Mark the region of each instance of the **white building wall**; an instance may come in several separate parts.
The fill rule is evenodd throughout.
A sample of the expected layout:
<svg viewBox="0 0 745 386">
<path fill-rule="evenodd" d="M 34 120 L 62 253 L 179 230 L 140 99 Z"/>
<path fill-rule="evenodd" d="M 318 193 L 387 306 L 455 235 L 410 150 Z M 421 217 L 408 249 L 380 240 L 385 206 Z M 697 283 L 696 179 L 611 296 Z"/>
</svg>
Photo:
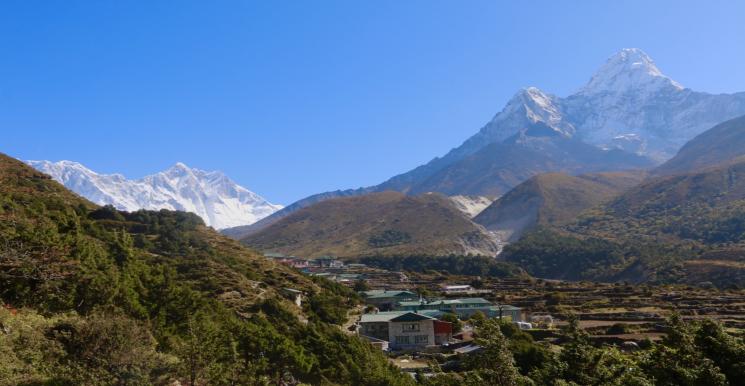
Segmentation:
<svg viewBox="0 0 745 386">
<path fill-rule="evenodd" d="M 435 344 L 434 337 L 434 325 L 433 320 L 421 320 L 423 321 L 409 322 L 389 322 L 389 342 L 391 348 L 399 349 L 414 348 L 422 348 L 427 346 L 431 346 Z M 410 324 L 419 324 L 419 331 L 404 331 L 404 326 Z M 408 344 L 402 344 L 397 341 L 398 336 L 408 336 L 409 342 Z M 417 342 L 415 336 L 427 336 L 426 342 Z"/>
</svg>

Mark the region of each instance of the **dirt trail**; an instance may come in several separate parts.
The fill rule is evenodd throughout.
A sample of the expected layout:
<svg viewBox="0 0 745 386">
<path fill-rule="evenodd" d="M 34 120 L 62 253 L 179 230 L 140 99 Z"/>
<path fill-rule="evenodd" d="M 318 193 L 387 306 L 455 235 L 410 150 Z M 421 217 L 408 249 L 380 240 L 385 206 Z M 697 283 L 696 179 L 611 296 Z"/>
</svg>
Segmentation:
<svg viewBox="0 0 745 386">
<path fill-rule="evenodd" d="M 350 327 L 355 324 L 358 320 L 360 315 L 364 309 L 364 305 L 358 305 L 347 312 L 347 319 L 340 328 L 346 333 L 350 334 L 354 334 L 354 331 L 350 331 Z"/>
</svg>

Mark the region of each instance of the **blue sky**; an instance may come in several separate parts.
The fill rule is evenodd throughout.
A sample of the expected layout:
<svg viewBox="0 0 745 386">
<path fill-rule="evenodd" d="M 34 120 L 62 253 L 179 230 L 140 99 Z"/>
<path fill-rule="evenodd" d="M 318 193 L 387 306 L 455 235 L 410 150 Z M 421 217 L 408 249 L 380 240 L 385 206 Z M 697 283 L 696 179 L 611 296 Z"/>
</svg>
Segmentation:
<svg viewBox="0 0 745 386">
<path fill-rule="evenodd" d="M 692 89 L 719 93 L 745 90 L 745 22 L 745 1 L 612 1 L 335 1 L 261 2 L 239 1 L 5 1 L 0 6 L 0 151 L 22 159 L 76 160 L 101 173 L 119 172 L 134 179 L 166 168 L 178 161 L 207 170 L 220 169 L 241 184 L 275 202 L 286 204 L 315 192 L 371 185 L 422 164 L 458 145 L 490 119 L 520 87 L 535 86 L 563 97 L 579 88 L 611 54 L 623 47 L 639 47 L 646 51 L 666 74 Z"/>
</svg>

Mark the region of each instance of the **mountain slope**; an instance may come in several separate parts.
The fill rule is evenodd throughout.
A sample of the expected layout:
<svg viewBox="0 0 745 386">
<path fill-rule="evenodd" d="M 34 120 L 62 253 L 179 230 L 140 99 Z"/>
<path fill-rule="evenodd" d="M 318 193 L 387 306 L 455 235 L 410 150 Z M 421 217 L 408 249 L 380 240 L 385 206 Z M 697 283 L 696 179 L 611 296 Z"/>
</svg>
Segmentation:
<svg viewBox="0 0 745 386">
<path fill-rule="evenodd" d="M 661 160 L 669 158 L 689 139 L 720 122 L 745 114 L 745 93 L 713 95 L 684 88 L 663 74 L 648 55 L 638 49 L 624 49 L 610 58 L 581 90 L 565 98 L 554 96 L 533 87 L 519 91 L 499 113 L 476 134 L 444 156 L 383 183 L 377 188 L 406 192 L 430 190 L 439 192 L 442 187 L 431 183 L 421 189 L 416 187 L 438 173 L 448 173 L 447 169 L 480 150 L 495 143 L 500 143 L 538 124 L 555 135 L 574 138 L 603 149 L 619 149 Z M 445 185 L 441 192 L 445 193 L 449 185 Z"/>
<path fill-rule="evenodd" d="M 177 164 L 165 171 L 136 180 L 128 180 L 120 174 L 108 175 L 98 174 L 78 163 L 67 161 L 52 162 L 46 161 L 27 161 L 36 169 L 48 174 L 68 188 L 100 205 L 112 205 L 121 210 L 134 211 L 141 209 L 157 210 L 162 209 L 185 211 L 197 214 L 209 225 L 219 229 L 253 223 L 279 210 L 281 206 L 272 204 L 256 194 L 238 185 L 220 172 L 207 172 L 196 169 L 192 169 L 181 163 Z"/>
<path fill-rule="evenodd" d="M 490 205 L 495 200 L 486 196 L 474 196 L 456 195 L 449 197 L 452 202 L 458 209 L 469 217 L 473 218 Z"/>
<path fill-rule="evenodd" d="M 223 229 L 221 233 L 237 240 L 247 237 L 267 227 L 285 217 L 299 210 L 328 199 L 361 195 L 370 192 L 370 189 L 361 188 L 357 189 L 340 190 L 316 194 L 297 201 L 271 214 L 252 224 Z"/>
<path fill-rule="evenodd" d="M 745 115 L 722 123 L 699 135 L 682 147 L 677 155 L 653 171 L 658 175 L 665 175 L 690 172 L 728 162 L 745 155 Z"/>
<path fill-rule="evenodd" d="M 396 255 L 427 254 L 431 255 L 468 254 L 495 255 L 498 247 L 484 229 L 471 222 L 469 217 L 456 207 L 448 198 L 435 194 L 408 196 L 395 192 L 383 192 L 359 196 L 326 200 L 296 211 L 259 232 L 240 240 L 245 244 L 257 249 L 286 253 L 306 257 L 315 257 L 328 254 L 346 258 L 376 255 Z"/>
<path fill-rule="evenodd" d="M 330 323 L 343 323 L 349 308 L 355 304 L 354 293 L 330 282 L 308 278 L 296 271 L 270 261 L 206 227 L 198 216 L 185 212 L 157 211 L 120 212 L 111 207 L 99 207 L 71 192 L 47 176 L 14 159 L 0 154 L 0 320 L 5 332 L 0 337 L 3 359 L 0 364 L 4 381 L 9 384 L 247 384 L 282 379 L 311 384 L 412 384 L 408 378 L 392 368 L 384 357 L 365 342 L 349 336 Z M 299 308 L 284 288 L 300 289 L 307 297 L 303 307 Z"/>
<path fill-rule="evenodd" d="M 583 211 L 609 200 L 642 181 L 645 176 L 645 172 L 617 172 L 574 176 L 558 173 L 541 174 L 531 178 L 517 186 L 480 213 L 474 220 L 491 231 L 499 232 L 507 241 L 515 241 L 526 231 L 540 225 L 559 225 L 573 220 Z"/>
<path fill-rule="evenodd" d="M 537 132 L 536 128 L 548 129 L 538 124 L 503 142 L 491 144 L 458 162 L 434 174 L 425 180 L 410 188 L 409 194 L 418 194 L 433 191 L 451 195 L 460 194 L 500 196 L 520 183 L 535 175 L 552 171 L 573 174 L 604 171 L 611 171 L 651 167 L 651 161 L 643 157 L 618 150 L 603 150 L 574 139 L 551 133 Z"/>
<path fill-rule="evenodd" d="M 523 267 L 530 273 L 541 277 L 571 279 L 647 281 L 696 283 L 710 281 L 718 285 L 745 285 L 745 162 L 741 161 L 699 172 L 654 178 L 646 181 L 600 207 L 587 212 L 574 222 L 549 229 L 544 229 L 526 235 L 520 241 L 505 248 L 504 258 Z"/>
</svg>

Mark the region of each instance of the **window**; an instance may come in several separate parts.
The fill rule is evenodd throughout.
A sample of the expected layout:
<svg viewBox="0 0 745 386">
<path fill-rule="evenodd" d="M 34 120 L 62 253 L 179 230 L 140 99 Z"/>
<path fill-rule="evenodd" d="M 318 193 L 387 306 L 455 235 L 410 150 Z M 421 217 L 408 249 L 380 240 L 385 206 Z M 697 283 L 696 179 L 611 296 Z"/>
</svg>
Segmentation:
<svg viewBox="0 0 745 386">
<path fill-rule="evenodd" d="M 414 337 L 415 343 L 418 344 L 428 343 L 428 335 L 418 335 Z"/>
<path fill-rule="evenodd" d="M 399 344 L 409 344 L 409 336 L 396 336 L 395 339 L 396 343 Z"/>
<path fill-rule="evenodd" d="M 416 332 L 420 331 L 420 327 L 418 323 L 407 323 L 402 325 L 402 331 L 405 332 Z"/>
</svg>

